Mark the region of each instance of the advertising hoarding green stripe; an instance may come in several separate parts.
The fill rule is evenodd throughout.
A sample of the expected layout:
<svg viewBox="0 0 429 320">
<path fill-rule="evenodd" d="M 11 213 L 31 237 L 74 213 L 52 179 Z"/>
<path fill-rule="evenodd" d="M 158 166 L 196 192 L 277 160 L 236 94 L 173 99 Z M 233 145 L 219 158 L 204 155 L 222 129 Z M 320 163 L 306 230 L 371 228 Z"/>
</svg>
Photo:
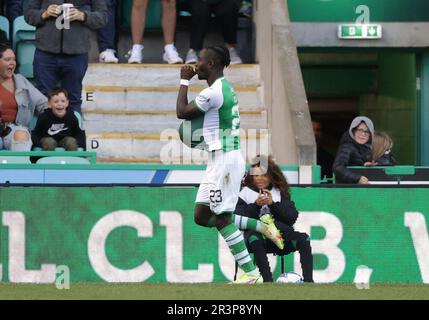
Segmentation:
<svg viewBox="0 0 429 320">
<path fill-rule="evenodd" d="M 0 189 L 0 258 L 1 282 L 53 282 L 56 276 L 52 271 L 52 267 L 64 265 L 70 269 L 71 281 L 148 282 L 224 282 L 231 278 L 234 264 L 230 253 L 224 249 L 215 229 L 208 229 L 195 225 L 193 217 L 193 207 L 197 189 L 193 187 L 9 187 Z M 352 282 L 358 266 L 365 265 L 373 270 L 371 282 L 429 282 L 429 245 L 427 223 L 429 216 L 429 188 L 340 188 L 294 187 L 291 194 L 300 213 L 295 229 L 311 234 L 314 257 L 315 280 L 321 282 Z M 290 255 L 286 258 L 286 270 L 293 270 L 298 256 Z M 274 275 L 279 273 L 280 267 L 278 263 Z M 20 245 L 25 242 L 25 253 Z"/>
</svg>

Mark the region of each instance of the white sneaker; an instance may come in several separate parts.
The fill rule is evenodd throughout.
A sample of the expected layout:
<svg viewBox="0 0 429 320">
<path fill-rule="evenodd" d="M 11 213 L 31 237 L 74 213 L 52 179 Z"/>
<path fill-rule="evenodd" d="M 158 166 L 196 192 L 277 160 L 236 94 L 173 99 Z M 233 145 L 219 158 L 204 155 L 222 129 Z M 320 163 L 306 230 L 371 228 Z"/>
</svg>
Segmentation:
<svg viewBox="0 0 429 320">
<path fill-rule="evenodd" d="M 118 63 L 119 60 L 118 59 L 115 55 L 115 50 L 111 49 L 107 49 L 99 54 L 99 62 L 104 63 Z"/>
<path fill-rule="evenodd" d="M 169 64 L 178 64 L 183 63 L 183 60 L 179 55 L 176 48 L 173 44 L 169 44 L 164 47 L 164 49 L 163 60 Z"/>
<path fill-rule="evenodd" d="M 138 64 L 142 63 L 143 59 L 143 45 L 133 45 L 132 49 L 128 51 L 128 62 L 129 64 L 136 63 Z"/>
<path fill-rule="evenodd" d="M 243 63 L 242 60 L 238 54 L 238 53 L 235 48 L 231 47 L 230 49 L 229 47 L 230 59 L 230 64 L 232 65 L 237 64 L 241 64 Z"/>
<path fill-rule="evenodd" d="M 198 60 L 197 54 L 195 50 L 191 49 L 190 48 L 186 56 L 186 60 L 185 63 L 188 64 L 196 64 Z"/>
</svg>

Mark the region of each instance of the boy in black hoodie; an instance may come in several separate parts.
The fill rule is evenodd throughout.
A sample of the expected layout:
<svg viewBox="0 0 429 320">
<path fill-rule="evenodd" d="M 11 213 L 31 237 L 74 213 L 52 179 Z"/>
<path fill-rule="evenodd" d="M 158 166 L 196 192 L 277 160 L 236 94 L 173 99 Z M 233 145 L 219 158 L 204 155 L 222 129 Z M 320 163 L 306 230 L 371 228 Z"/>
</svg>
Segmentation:
<svg viewBox="0 0 429 320">
<path fill-rule="evenodd" d="M 68 109 L 69 102 L 68 98 L 68 94 L 66 90 L 62 88 L 52 90 L 48 95 L 48 102 L 49 108 L 44 111 L 38 118 L 36 125 L 32 133 L 33 146 L 40 147 L 44 150 L 53 150 L 57 147 L 62 147 L 67 151 L 76 151 L 80 147 L 85 150 L 86 148 L 86 141 L 85 132 L 80 128 L 78 119 L 75 115 L 73 111 Z"/>
</svg>

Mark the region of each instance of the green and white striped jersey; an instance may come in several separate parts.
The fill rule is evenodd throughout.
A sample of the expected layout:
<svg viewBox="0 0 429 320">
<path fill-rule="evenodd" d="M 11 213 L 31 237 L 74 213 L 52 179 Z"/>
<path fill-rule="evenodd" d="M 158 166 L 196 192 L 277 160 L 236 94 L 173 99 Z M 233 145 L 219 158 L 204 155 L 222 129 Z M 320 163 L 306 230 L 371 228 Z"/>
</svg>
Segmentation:
<svg viewBox="0 0 429 320">
<path fill-rule="evenodd" d="M 201 91 L 195 99 L 195 104 L 204 114 L 202 133 L 204 140 L 208 147 L 208 151 L 219 150 L 229 151 L 240 149 L 240 120 L 238 100 L 233 88 L 225 78 L 221 77 L 214 82 L 211 86 Z"/>
</svg>

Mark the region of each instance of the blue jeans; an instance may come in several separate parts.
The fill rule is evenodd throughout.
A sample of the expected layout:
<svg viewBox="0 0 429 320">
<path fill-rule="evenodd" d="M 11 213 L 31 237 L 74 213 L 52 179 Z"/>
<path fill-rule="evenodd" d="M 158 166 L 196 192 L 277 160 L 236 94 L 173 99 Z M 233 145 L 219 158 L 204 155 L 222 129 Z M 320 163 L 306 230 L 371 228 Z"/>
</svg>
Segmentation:
<svg viewBox="0 0 429 320">
<path fill-rule="evenodd" d="M 103 52 L 107 49 L 116 49 L 115 43 L 116 25 L 116 20 L 117 0 L 106 0 L 106 3 L 108 11 L 108 20 L 106 26 L 98 30 L 97 31 L 97 39 L 99 48 L 99 52 Z"/>
<path fill-rule="evenodd" d="M 20 151 L 30 151 L 32 146 L 32 144 L 30 132 L 28 128 L 14 124 L 9 124 L 9 127 L 12 129 L 10 133 L 4 137 L 0 139 L 0 150 L 5 149 L 5 150 Z M 17 141 L 14 139 L 14 135 L 16 131 L 22 131 L 27 133 L 29 138 L 28 140 L 22 141 Z"/>
<path fill-rule="evenodd" d="M 81 106 L 82 102 L 81 98 L 82 86 L 82 81 L 85 75 L 88 65 L 88 55 L 87 53 L 75 55 L 57 54 L 49 53 L 36 49 L 33 64 L 36 83 L 39 90 L 41 92 L 46 96 L 51 91 L 59 85 L 68 91 L 69 104 L 70 108 L 75 111 L 81 113 Z"/>
</svg>

